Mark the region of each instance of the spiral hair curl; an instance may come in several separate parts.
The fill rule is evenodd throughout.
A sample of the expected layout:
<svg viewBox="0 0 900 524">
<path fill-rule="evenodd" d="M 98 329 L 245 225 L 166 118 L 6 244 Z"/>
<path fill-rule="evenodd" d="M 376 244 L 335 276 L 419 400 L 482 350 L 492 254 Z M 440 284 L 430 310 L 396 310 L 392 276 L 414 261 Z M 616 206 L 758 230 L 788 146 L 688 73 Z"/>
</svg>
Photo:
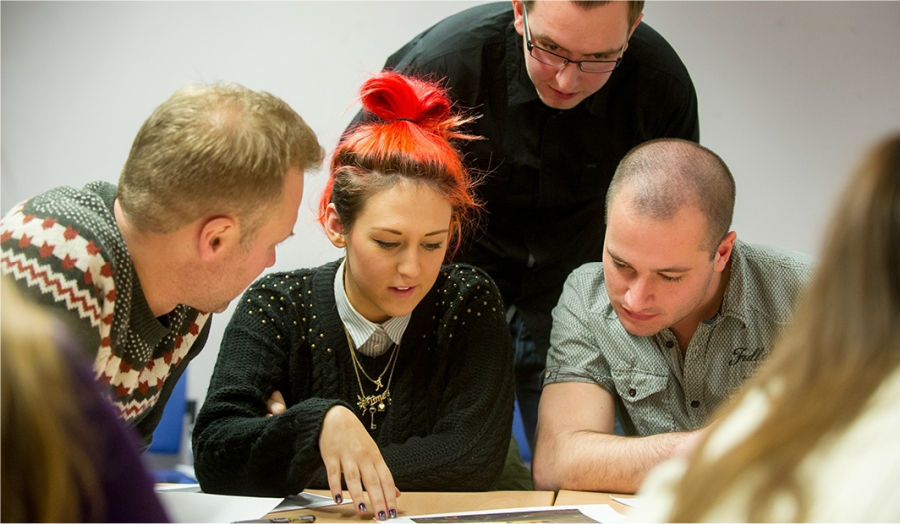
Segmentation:
<svg viewBox="0 0 900 524">
<path fill-rule="evenodd" d="M 480 205 L 472 192 L 476 181 L 466 168 L 452 141 L 478 139 L 459 130 L 474 117 L 454 112 L 445 90 L 435 83 L 389 71 L 382 71 L 366 81 L 360 89 L 360 100 L 368 118 L 344 133 L 332 157 L 329 178 L 319 204 L 319 221 L 323 222 L 327 205 L 334 203 L 344 229 L 349 230 L 369 197 L 406 179 L 427 184 L 445 196 L 452 207 L 449 256 L 458 249 L 465 232 L 474 226 Z"/>
</svg>

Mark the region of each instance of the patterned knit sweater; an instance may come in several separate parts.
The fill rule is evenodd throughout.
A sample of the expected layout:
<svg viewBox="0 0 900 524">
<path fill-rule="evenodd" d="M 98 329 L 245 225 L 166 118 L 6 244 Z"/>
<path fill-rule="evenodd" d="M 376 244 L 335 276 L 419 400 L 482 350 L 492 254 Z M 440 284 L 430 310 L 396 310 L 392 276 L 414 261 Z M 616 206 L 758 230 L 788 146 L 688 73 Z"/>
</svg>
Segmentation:
<svg viewBox="0 0 900 524">
<path fill-rule="evenodd" d="M 342 404 L 358 415 L 367 429 L 371 426 L 368 412 L 362 417 L 356 404 L 359 388 L 346 337 L 335 303 L 333 282 L 340 260 L 317 268 L 269 274 L 250 286 L 228 325 L 207 395 L 193 432 L 195 471 L 204 492 L 284 497 L 306 488 L 328 488 L 318 441 L 324 415 L 333 406 Z M 399 489 L 411 491 L 474 491 L 488 489 L 501 473 L 510 441 L 514 387 L 511 344 L 499 292 L 486 273 L 469 265 L 444 265 L 433 288 L 416 307 L 399 346 L 396 368 L 390 387 L 392 404 L 375 416 L 376 429 L 368 431 L 378 445 Z M 266 418 L 266 401 L 274 389 L 283 392 L 288 409 L 281 415 Z M 377 376 L 390 359 L 391 350 L 375 359 L 359 354 L 359 361 L 370 376 Z M 374 389 L 363 376 L 367 396 Z"/>
<path fill-rule="evenodd" d="M 180 305 L 164 317 L 154 317 L 144 296 L 126 245 L 115 221 L 113 210 L 116 187 L 105 182 L 94 182 L 79 190 L 67 187 L 56 188 L 15 206 L 0 222 L 0 272 L 15 280 L 27 295 L 41 303 L 53 307 L 94 358 L 93 371 L 96 379 L 107 386 L 108 392 L 121 417 L 133 424 L 148 444 L 174 386 L 189 362 L 203 347 L 209 331 L 208 314 Z"/>
</svg>

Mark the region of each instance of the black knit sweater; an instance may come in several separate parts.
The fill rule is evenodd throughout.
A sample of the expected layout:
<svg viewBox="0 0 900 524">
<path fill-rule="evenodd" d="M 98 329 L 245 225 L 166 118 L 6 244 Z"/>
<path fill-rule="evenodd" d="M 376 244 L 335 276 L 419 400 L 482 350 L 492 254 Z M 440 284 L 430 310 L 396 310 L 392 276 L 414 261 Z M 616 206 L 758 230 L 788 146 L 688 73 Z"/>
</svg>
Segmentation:
<svg viewBox="0 0 900 524">
<path fill-rule="evenodd" d="M 204 492 L 268 496 L 284 496 L 312 488 L 328 488 L 318 441 L 324 414 L 334 405 L 344 405 L 360 416 L 356 403 L 359 390 L 346 337 L 335 303 L 333 282 L 340 260 L 317 268 L 270 274 L 258 280 L 245 293 L 226 330 L 208 392 L 193 433 L 195 472 Z M 371 431 L 399 489 L 410 491 L 473 491 L 489 489 L 501 472 L 510 440 L 514 389 L 511 346 L 501 298 L 493 281 L 482 271 L 469 265 L 444 265 L 434 286 L 415 309 L 400 344 L 398 359 L 390 390 L 393 403 L 375 417 L 377 428 Z M 266 418 L 266 401 L 274 390 L 282 391 L 288 408 L 284 414 Z M 383 370 L 391 351 L 375 358 L 358 355 L 365 370 Z M 360 418 L 368 429 L 370 420 L 368 413 Z"/>
</svg>

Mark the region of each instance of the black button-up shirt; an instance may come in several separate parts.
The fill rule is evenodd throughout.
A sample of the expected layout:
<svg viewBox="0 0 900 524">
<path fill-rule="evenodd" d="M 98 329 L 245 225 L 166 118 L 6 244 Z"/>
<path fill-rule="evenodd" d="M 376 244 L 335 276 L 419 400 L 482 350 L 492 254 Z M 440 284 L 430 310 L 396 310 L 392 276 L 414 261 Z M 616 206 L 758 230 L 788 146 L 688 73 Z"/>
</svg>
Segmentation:
<svg viewBox="0 0 900 524">
<path fill-rule="evenodd" d="M 485 269 L 497 282 L 507 306 L 516 305 L 534 339 L 542 362 L 549 342 L 551 315 L 567 275 L 582 263 L 601 260 L 605 229 L 605 194 L 618 162 L 631 147 L 654 137 L 675 137 L 700 140 L 695 89 L 683 64 L 669 44 L 647 24 L 641 23 L 632 36 L 620 66 L 600 90 L 569 111 L 550 108 L 541 102 L 526 71 L 522 37 L 513 28 L 513 10 L 508 2 L 473 7 L 447 18 L 424 31 L 388 58 L 384 68 L 443 81 L 458 109 L 483 115 L 465 130 L 485 138 L 460 145 L 468 166 L 485 175 L 477 191 L 485 206 L 482 229 L 456 257 Z"/>
</svg>

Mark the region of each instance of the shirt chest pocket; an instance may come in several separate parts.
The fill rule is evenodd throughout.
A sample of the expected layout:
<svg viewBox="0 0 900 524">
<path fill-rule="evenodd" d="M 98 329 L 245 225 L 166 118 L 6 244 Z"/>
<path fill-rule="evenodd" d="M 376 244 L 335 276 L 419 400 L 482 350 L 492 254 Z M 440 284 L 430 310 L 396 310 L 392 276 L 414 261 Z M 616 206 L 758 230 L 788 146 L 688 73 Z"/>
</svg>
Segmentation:
<svg viewBox="0 0 900 524">
<path fill-rule="evenodd" d="M 642 436 L 676 431 L 674 413 L 671 405 L 668 376 L 650 374 L 632 369 L 617 371 L 613 369 L 612 374 L 618 395 L 638 434 Z"/>
</svg>

